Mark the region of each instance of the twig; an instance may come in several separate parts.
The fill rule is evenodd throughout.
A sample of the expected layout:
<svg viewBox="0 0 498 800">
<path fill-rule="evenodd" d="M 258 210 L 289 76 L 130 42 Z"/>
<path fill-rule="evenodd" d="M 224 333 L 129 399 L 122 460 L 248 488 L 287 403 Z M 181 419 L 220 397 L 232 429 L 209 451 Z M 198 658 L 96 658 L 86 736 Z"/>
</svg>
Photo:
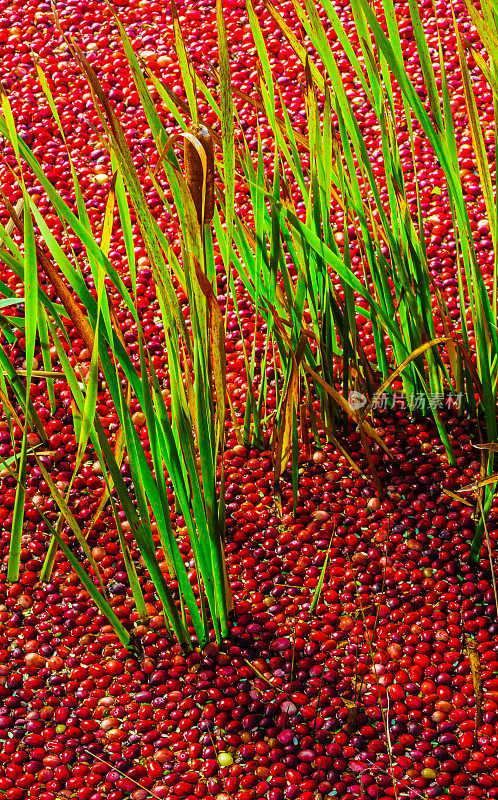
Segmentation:
<svg viewBox="0 0 498 800">
<path fill-rule="evenodd" d="M 140 789 L 145 791 L 157 800 L 161 800 L 161 798 L 156 794 L 149 789 L 147 789 L 135 780 L 127 775 L 111 764 L 104 759 L 88 750 L 86 748 L 82 748 L 83 752 L 97 759 L 108 766 L 114 771 L 121 775 L 126 779 L 129 780 L 136 785 Z"/>
</svg>

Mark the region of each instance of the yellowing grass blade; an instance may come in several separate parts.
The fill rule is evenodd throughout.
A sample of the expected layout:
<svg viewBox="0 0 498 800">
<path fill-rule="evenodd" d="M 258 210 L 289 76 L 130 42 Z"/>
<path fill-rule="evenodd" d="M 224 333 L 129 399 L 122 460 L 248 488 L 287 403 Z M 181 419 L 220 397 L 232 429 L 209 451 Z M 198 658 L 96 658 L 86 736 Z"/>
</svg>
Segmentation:
<svg viewBox="0 0 498 800">
<path fill-rule="evenodd" d="M 62 521 L 62 515 L 60 516 L 58 525 L 56 530 L 47 518 L 42 508 L 35 505 L 40 515 L 46 524 L 52 535 L 55 546 L 54 552 L 58 545 L 63 552 L 88 592 L 104 615 L 107 616 L 123 645 L 126 647 L 130 644 L 130 636 L 116 615 L 105 597 L 99 592 L 92 579 L 79 562 L 62 538 L 60 534 L 60 530 Z M 15 474 L 7 467 L 10 474 L 16 480 L 19 486 L 20 476 Z M 4 460 L 0 455 L 0 460 L 5 464 Z"/>
<path fill-rule="evenodd" d="M 60 535 L 58 531 L 49 524 L 49 527 L 55 540 L 75 571 L 84 586 L 98 607 L 109 620 L 124 647 L 128 647 L 130 640 L 130 635 L 121 622 L 104 596 L 98 590 L 90 577 L 69 548 Z"/>
<path fill-rule="evenodd" d="M 39 468 L 47 484 L 54 499 L 84 552 L 99 581 L 102 592 L 105 593 L 104 585 L 102 579 L 100 571 L 82 532 L 64 497 L 55 485 L 52 479 L 41 460 L 35 453 L 35 457 Z"/>
<path fill-rule="evenodd" d="M 111 474 L 109 472 L 105 485 L 103 494 L 93 515 L 85 535 L 86 539 L 100 517 L 110 497 L 110 492 L 113 488 L 114 482 Z M 114 457 L 118 467 L 121 467 L 125 451 L 126 440 L 124 434 L 122 425 L 120 425 L 116 434 L 114 449 Z M 126 401 L 129 406 L 131 396 L 131 388 L 128 383 L 127 390 Z"/>
<path fill-rule="evenodd" d="M 469 0 L 464 0 L 465 5 L 480 38 L 490 56 L 494 60 L 498 60 L 498 38 L 496 33 L 480 15 L 475 5 Z"/>
<path fill-rule="evenodd" d="M 97 307 L 97 315 L 95 329 L 95 335 L 92 352 L 85 397 L 78 443 L 78 449 L 76 457 L 76 463 L 75 472 L 79 468 L 86 448 L 90 432 L 93 427 L 96 410 L 98 381 L 99 353 L 99 335 L 102 301 L 104 290 L 104 273 L 102 267 L 98 264 Z"/>
<path fill-rule="evenodd" d="M 113 145 L 115 154 L 126 182 L 151 264 L 159 294 L 164 301 L 162 305 L 168 325 L 173 329 L 176 324 L 188 343 L 189 339 L 181 309 L 165 262 L 163 253 L 155 233 L 154 219 L 148 207 L 140 180 L 122 127 L 92 68 L 79 48 L 74 44 L 74 52 L 86 76 L 93 94 L 104 110 L 109 124 L 105 121 L 104 114 L 100 112 L 101 122 L 106 125 Z M 99 247 L 96 256 L 105 259 Z M 136 319 L 136 310 L 133 306 L 132 312 Z M 71 218 L 70 223 L 72 227 L 75 221 Z"/>
<path fill-rule="evenodd" d="M 498 443 L 482 443 L 478 444 L 473 444 L 474 448 L 481 450 L 485 450 L 494 452 L 498 452 Z"/>
<path fill-rule="evenodd" d="M 352 419 L 359 425 L 358 413 L 343 396 L 329 384 L 312 368 L 307 363 L 303 363 L 304 369 L 332 398 L 348 415 Z M 367 435 L 378 444 L 391 459 L 395 458 L 387 446 L 371 425 L 365 420 L 361 422 Z"/>
<path fill-rule="evenodd" d="M 475 504 L 472 503 L 460 496 L 450 490 L 443 488 L 442 492 L 454 500 L 459 502 L 468 507 L 473 508 Z"/>
<path fill-rule="evenodd" d="M 493 474 L 493 475 L 480 479 L 464 486 L 457 490 L 459 493 L 471 492 L 475 492 L 483 487 L 494 484 L 498 482 L 498 474 Z M 489 450 L 495 451 L 494 447 L 488 447 Z"/>
<path fill-rule="evenodd" d="M 90 236 L 93 236 L 91 225 L 80 184 L 67 142 L 64 129 L 52 94 L 43 71 L 36 60 L 35 62 L 38 78 L 63 141 L 67 152 L 72 177 L 78 215 L 81 222 Z M 87 249 L 87 254 L 92 275 L 96 281 L 96 262 L 92 252 Z"/>
<path fill-rule="evenodd" d="M 230 269 L 233 230 L 235 198 L 235 151 L 234 128 L 234 108 L 228 46 L 223 9 L 222 0 L 216 0 L 216 12 L 218 35 L 218 43 L 220 78 L 221 104 L 221 116 L 223 151 L 223 171 L 225 198 L 226 252 L 224 256 L 226 272 Z"/>
<path fill-rule="evenodd" d="M 277 485 L 280 477 L 284 471 L 290 458 L 293 432 L 293 421 L 299 405 L 299 393 L 300 389 L 299 372 L 299 364 L 295 354 L 291 353 L 292 364 L 291 365 L 291 371 L 285 395 L 282 401 L 282 409 L 281 413 L 274 458 L 274 485 Z"/>
<path fill-rule="evenodd" d="M 488 82 L 493 92 L 495 99 L 498 99 L 498 79 L 495 73 L 492 72 L 482 55 L 472 44 L 465 40 L 465 45 L 474 60 Z"/>
<path fill-rule="evenodd" d="M 483 709 L 484 695 L 482 681 L 482 670 L 477 643 L 474 638 L 465 635 L 465 643 L 471 669 L 475 700 L 476 711 L 475 716 L 475 725 L 474 738 L 477 739 L 478 733 L 482 725 L 483 719 Z"/>
<path fill-rule="evenodd" d="M 171 7 L 176 51 L 178 58 L 190 112 L 190 116 L 194 124 L 198 124 L 199 120 L 196 92 L 196 84 L 195 73 L 183 37 L 177 8 L 175 0 L 171 0 Z"/>
<path fill-rule="evenodd" d="M 307 24 L 306 31 L 312 40 L 323 63 L 330 75 L 332 73 L 330 66 L 335 58 L 318 12 L 318 5 L 309 0 L 305 0 L 306 9 L 310 20 L 308 24 L 304 14 L 300 13 L 300 21 Z M 322 5 L 332 23 L 334 29 L 348 59 L 353 67 L 370 103 L 374 105 L 371 87 L 365 77 L 363 70 L 353 47 L 330 0 L 324 0 Z M 297 2 L 293 3 L 297 11 Z"/>
<path fill-rule="evenodd" d="M 308 54 L 306 49 L 299 40 L 295 33 L 289 26 L 270 0 L 264 0 L 264 5 L 268 11 L 288 40 L 302 64 L 304 66 L 308 58 Z M 310 60 L 310 68 L 314 82 L 323 94 L 325 84 L 322 76 L 314 63 Z M 296 11 L 300 17 L 304 13 L 298 4 L 299 3 L 292 1 Z"/>
<path fill-rule="evenodd" d="M 139 59 L 135 53 L 132 44 L 116 11 L 108 1 L 106 0 L 106 4 L 114 18 L 133 77 L 140 99 L 141 105 L 144 111 L 157 147 L 161 148 L 167 136 L 146 83 L 145 76 L 149 78 L 152 83 L 158 82 L 157 78 L 153 74 L 144 62 Z M 182 125 L 183 121 L 178 114 L 177 123 Z M 170 110 L 174 109 L 174 105 L 170 104 Z M 174 97 L 177 98 L 175 94 L 171 92 Z M 188 108 L 185 109 L 188 115 Z"/>
<path fill-rule="evenodd" d="M 494 247 L 496 250 L 496 211 L 492 179 L 485 146 L 482 131 L 482 126 L 478 114 L 476 102 L 471 79 L 464 51 L 461 37 L 454 14 L 453 19 L 463 83 L 465 99 L 468 113 L 469 123 L 479 175 Z"/>
<path fill-rule="evenodd" d="M 410 13 L 414 31 L 414 35 L 416 43 L 425 84 L 427 92 L 433 120 L 435 126 L 438 130 L 442 130 L 443 126 L 439 95 L 434 72 L 433 63 L 428 47 L 426 35 L 424 31 L 418 5 L 415 0 L 409 0 Z"/>
</svg>

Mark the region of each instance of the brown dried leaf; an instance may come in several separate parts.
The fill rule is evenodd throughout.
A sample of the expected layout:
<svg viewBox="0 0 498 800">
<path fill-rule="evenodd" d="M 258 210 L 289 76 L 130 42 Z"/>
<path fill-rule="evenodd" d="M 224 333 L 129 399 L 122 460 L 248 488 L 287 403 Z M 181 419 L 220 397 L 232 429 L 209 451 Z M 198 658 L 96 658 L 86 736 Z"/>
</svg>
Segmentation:
<svg viewBox="0 0 498 800">
<path fill-rule="evenodd" d="M 192 196 L 200 225 L 209 223 L 214 215 L 214 157 L 213 140 L 205 125 L 197 125 L 189 127 L 185 134 L 184 151 L 184 159 L 185 179 Z M 204 155 L 199 150 L 203 151 Z"/>
<path fill-rule="evenodd" d="M 484 695 L 482 681 L 482 670 L 476 641 L 472 637 L 465 636 L 465 643 L 471 669 L 475 698 L 476 708 L 475 725 L 474 738 L 477 739 L 478 732 L 482 725 L 483 719 L 483 705 Z"/>
</svg>

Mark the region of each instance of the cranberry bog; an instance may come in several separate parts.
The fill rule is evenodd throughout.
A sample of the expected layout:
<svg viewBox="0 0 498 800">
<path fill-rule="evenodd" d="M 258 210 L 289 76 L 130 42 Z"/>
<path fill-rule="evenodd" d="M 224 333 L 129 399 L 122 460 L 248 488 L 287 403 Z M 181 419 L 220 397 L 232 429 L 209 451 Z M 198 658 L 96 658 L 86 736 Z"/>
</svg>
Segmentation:
<svg viewBox="0 0 498 800">
<path fill-rule="evenodd" d="M 498 798 L 498 606 L 494 566 L 497 532 L 494 457 L 497 450 L 498 296 L 495 131 L 498 36 L 493 2 L 457 3 L 276 2 L 157 3 L 152 0 L 51 4 L 0 2 L 0 484 L 0 799 L 146 800 L 152 798 L 267 800 Z"/>
</svg>

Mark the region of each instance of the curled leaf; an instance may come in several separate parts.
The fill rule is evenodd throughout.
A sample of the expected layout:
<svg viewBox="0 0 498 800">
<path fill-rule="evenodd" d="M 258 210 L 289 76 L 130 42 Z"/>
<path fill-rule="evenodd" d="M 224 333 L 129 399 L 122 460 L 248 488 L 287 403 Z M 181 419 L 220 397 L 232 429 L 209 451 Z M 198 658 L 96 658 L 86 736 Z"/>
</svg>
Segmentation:
<svg viewBox="0 0 498 800">
<path fill-rule="evenodd" d="M 214 152 L 212 138 L 207 128 L 203 125 L 197 125 L 189 128 L 185 134 L 184 154 L 185 174 L 185 179 L 193 198 L 200 226 L 212 221 L 214 214 Z"/>
</svg>

